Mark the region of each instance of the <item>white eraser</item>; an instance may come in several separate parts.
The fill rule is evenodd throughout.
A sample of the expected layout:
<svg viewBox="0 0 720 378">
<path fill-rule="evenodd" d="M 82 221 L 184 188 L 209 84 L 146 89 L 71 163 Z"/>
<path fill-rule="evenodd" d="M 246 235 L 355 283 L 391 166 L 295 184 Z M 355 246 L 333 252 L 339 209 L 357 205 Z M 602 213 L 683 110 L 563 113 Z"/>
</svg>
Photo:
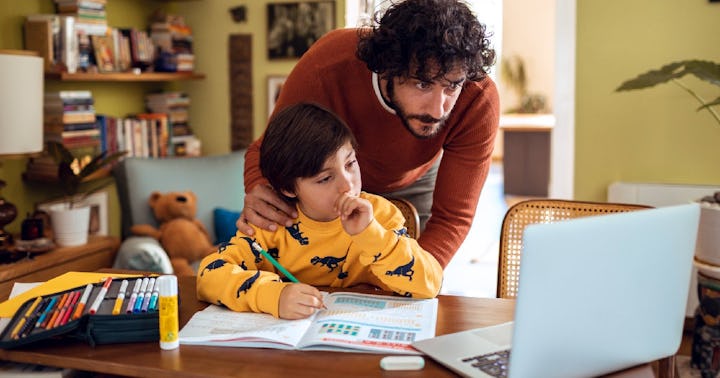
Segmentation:
<svg viewBox="0 0 720 378">
<path fill-rule="evenodd" d="M 417 356 L 389 356 L 381 359 L 380 363 L 380 367 L 384 370 L 421 370 L 424 366 L 424 361 L 423 357 Z"/>
</svg>

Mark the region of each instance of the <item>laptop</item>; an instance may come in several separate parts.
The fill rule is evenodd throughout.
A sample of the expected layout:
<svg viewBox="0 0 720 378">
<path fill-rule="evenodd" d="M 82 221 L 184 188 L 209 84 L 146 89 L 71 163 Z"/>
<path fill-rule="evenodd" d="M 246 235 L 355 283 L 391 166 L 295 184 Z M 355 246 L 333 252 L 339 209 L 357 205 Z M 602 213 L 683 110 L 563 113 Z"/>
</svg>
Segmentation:
<svg viewBox="0 0 720 378">
<path fill-rule="evenodd" d="M 549 224 L 532 224 L 523 233 L 523 247 L 514 322 L 444 335 L 415 342 L 412 346 L 455 372 L 468 377 L 508 376 L 512 378 L 533 377 L 580 377 L 601 375 L 645 363 L 675 354 L 681 341 L 699 218 L 699 206 L 694 204 L 580 218 Z"/>
</svg>

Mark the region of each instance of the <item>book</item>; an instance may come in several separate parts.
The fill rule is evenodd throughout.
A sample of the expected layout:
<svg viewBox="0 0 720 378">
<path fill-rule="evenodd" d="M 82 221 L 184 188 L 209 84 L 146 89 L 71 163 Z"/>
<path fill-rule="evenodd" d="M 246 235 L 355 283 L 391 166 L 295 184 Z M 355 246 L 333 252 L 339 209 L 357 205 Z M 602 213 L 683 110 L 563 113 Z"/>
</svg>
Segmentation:
<svg viewBox="0 0 720 378">
<path fill-rule="evenodd" d="M 409 345 L 415 341 L 434 337 L 437 317 L 437 299 L 420 299 L 346 292 L 323 293 L 326 310 L 317 311 L 309 318 L 297 320 L 278 319 L 269 314 L 249 312 L 235 312 L 222 306 L 212 305 L 196 313 L 181 330 L 179 334 L 180 344 L 234 347 L 251 347 L 294 350 L 321 350 L 353 352 L 419 354 Z"/>
<path fill-rule="evenodd" d="M 44 71 L 51 71 L 56 63 L 55 51 L 54 50 L 55 36 L 59 31 L 59 18 L 55 21 L 52 19 L 26 20 L 24 24 L 24 41 L 26 49 L 38 52 L 44 60 Z"/>
<path fill-rule="evenodd" d="M 113 43 L 112 36 L 102 35 L 104 36 L 96 35 L 90 36 L 97 66 L 100 72 L 111 72 L 115 71 L 115 53 L 113 50 Z"/>
</svg>

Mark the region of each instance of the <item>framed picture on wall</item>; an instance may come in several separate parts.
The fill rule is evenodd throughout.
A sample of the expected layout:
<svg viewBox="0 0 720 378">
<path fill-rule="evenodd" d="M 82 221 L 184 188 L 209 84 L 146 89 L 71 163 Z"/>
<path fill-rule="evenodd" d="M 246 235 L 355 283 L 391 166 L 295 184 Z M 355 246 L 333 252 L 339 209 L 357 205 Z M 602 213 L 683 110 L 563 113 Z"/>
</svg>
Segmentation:
<svg viewBox="0 0 720 378">
<path fill-rule="evenodd" d="M 268 59 L 292 59 L 301 57 L 314 42 L 327 32 L 335 28 L 335 1 L 303 1 L 299 2 L 269 3 L 267 7 L 267 37 Z"/>
<path fill-rule="evenodd" d="M 268 119 L 273 111 L 276 102 L 279 96 L 282 87 L 286 79 L 286 76 L 274 75 L 276 76 L 269 76 L 267 82 L 267 89 L 268 99 L 267 103 L 268 111 Z"/>
</svg>

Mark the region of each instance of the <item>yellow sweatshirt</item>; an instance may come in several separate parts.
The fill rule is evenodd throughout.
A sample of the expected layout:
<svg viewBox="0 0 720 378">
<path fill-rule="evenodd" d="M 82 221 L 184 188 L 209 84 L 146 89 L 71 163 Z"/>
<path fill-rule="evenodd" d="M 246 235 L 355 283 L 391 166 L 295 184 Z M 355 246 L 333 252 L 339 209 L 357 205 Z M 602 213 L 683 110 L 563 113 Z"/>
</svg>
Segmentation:
<svg viewBox="0 0 720 378">
<path fill-rule="evenodd" d="M 274 232 L 255 227 L 255 236 L 251 237 L 239 232 L 228 242 L 221 245 L 216 253 L 207 256 L 201 261 L 197 277 L 197 294 L 199 299 L 212 303 L 224 305 L 233 310 L 270 313 L 278 318 L 279 297 L 283 288 L 291 283 L 283 282 L 275 267 L 260 254 L 252 249 L 251 244 L 255 241 L 301 282 L 315 286 L 348 287 L 360 284 L 368 284 L 409 297 L 422 298 L 431 298 L 437 295 L 441 287 L 443 270 L 435 258 L 419 246 L 416 240 L 408 237 L 404 225 L 404 218 L 398 209 L 383 197 L 363 192 L 360 196 L 372 202 L 375 219 L 359 234 L 351 236 L 345 232 L 339 218 L 329 222 L 318 222 L 310 219 L 298 209 L 298 216 L 292 227 L 286 227 Z"/>
</svg>

